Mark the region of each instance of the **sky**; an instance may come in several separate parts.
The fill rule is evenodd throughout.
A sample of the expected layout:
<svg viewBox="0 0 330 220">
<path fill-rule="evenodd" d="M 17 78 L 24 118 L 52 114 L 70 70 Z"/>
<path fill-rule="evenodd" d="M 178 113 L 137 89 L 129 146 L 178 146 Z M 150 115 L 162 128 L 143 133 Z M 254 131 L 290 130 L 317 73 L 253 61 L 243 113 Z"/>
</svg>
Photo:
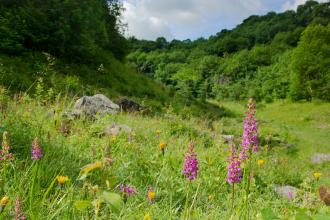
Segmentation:
<svg viewBox="0 0 330 220">
<path fill-rule="evenodd" d="M 208 37 L 215 34 L 223 29 L 230 29 L 241 23 L 244 19 L 251 15 L 261 15 L 266 14 L 271 11 L 280 12 L 287 10 L 294 10 L 298 5 L 303 4 L 307 0 L 122 0 L 125 9 L 122 16 L 123 22 L 127 24 L 126 36 L 134 36 L 139 39 L 155 40 L 158 37 L 164 36 L 167 40 L 177 39 L 181 40 L 190 39 L 194 40 L 200 37 Z M 328 0 L 319 0 L 319 2 L 324 2 Z"/>
</svg>

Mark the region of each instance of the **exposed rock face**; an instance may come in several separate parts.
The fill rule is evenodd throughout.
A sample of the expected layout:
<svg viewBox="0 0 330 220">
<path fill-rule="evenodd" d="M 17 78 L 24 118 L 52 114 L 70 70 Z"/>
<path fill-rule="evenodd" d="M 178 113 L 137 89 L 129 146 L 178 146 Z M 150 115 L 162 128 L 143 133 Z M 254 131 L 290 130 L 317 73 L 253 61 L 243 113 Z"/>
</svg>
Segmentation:
<svg viewBox="0 0 330 220">
<path fill-rule="evenodd" d="M 128 126 L 124 124 L 115 124 L 114 122 L 114 124 L 106 126 L 104 129 L 104 135 L 109 136 L 116 136 L 123 132 L 128 133 L 130 133 L 134 130 Z"/>
<path fill-rule="evenodd" d="M 314 154 L 311 158 L 311 162 L 314 164 L 319 164 L 327 162 L 330 162 L 330 154 Z"/>
<path fill-rule="evenodd" d="M 294 187 L 289 185 L 281 186 L 276 186 L 275 184 L 274 188 L 275 192 L 280 196 L 284 198 L 286 198 L 290 200 L 295 198 L 296 194 L 298 190 L 298 189 Z"/>
<path fill-rule="evenodd" d="M 147 108 L 143 106 L 138 103 L 135 102 L 129 99 L 125 98 L 121 99 L 116 103 L 119 105 L 119 106 L 121 110 L 128 112 L 132 112 L 137 111 L 144 110 Z"/>
<path fill-rule="evenodd" d="M 101 94 L 97 94 L 93 96 L 84 96 L 76 101 L 75 106 L 75 110 L 74 114 L 81 115 L 95 116 L 97 114 L 102 114 L 100 115 L 109 114 L 114 114 L 118 112 L 120 110 L 118 105 L 113 102 L 105 96 Z"/>
</svg>

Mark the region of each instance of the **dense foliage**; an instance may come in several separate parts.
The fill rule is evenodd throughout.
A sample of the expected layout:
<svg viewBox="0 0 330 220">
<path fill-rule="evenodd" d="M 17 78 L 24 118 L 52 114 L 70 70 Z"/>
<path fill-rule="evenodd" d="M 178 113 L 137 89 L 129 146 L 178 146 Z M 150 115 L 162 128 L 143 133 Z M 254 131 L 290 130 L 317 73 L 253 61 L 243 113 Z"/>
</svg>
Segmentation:
<svg viewBox="0 0 330 220">
<path fill-rule="evenodd" d="M 57 57 L 61 57 L 70 61 L 87 62 L 94 62 L 101 61 L 105 58 L 104 55 L 111 52 L 115 57 L 121 59 L 126 55 L 127 47 L 126 39 L 122 35 L 120 30 L 122 25 L 119 18 L 122 10 L 121 4 L 116 0 L 98 0 L 90 1 L 68 0 L 64 1 L 56 0 L 50 0 L 46 1 L 38 0 L 0 0 L 0 52 L 15 55 L 19 55 L 27 51 L 40 51 L 49 53 Z"/>
<path fill-rule="evenodd" d="M 156 79 L 177 90 L 188 98 L 195 97 L 203 100 L 207 98 L 230 99 L 244 99 L 248 97 L 252 97 L 257 100 L 271 101 L 275 99 L 291 98 L 295 100 L 305 99 L 310 100 L 314 98 L 330 101 L 330 43 L 329 39 L 330 3 L 320 3 L 313 1 L 307 1 L 304 5 L 300 5 L 296 11 L 288 11 L 281 13 L 271 12 L 263 16 L 251 16 L 242 23 L 232 30 L 223 30 L 208 39 L 201 38 L 194 41 L 188 40 L 181 41 L 175 40 L 168 42 L 162 37 L 154 41 L 138 40 L 131 37 L 132 51 L 128 56 L 129 63 L 139 71 Z"/>
</svg>

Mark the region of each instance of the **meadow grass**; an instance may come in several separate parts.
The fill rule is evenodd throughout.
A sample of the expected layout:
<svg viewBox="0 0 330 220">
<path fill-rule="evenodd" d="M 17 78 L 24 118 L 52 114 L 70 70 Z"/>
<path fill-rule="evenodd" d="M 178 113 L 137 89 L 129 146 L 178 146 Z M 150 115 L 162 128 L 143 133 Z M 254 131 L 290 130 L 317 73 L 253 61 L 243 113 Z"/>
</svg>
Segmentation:
<svg viewBox="0 0 330 220">
<path fill-rule="evenodd" d="M 73 100 L 61 96 L 51 101 L 42 97 L 32 98 L 24 94 L 12 98 L 2 93 L 1 132 L 8 131 L 11 151 L 15 156 L 15 160 L 9 162 L 5 172 L 3 162 L 0 169 L 1 175 L 0 196 L 8 195 L 9 202 L 0 214 L 0 219 L 13 219 L 15 215 L 15 199 L 20 198 L 24 215 L 30 219 L 149 219 L 241 219 L 244 192 L 240 184 L 236 184 L 236 198 L 233 212 L 231 208 L 231 186 L 226 181 L 229 152 L 229 145 L 223 142 L 222 134 L 234 134 L 238 143 L 243 132 L 243 124 L 245 104 L 232 102 L 225 102 L 220 105 L 234 113 L 230 116 L 213 121 L 211 127 L 209 120 L 193 117 L 184 117 L 174 114 L 170 109 L 164 114 L 150 116 L 137 113 L 133 114 L 120 113 L 115 115 L 99 116 L 93 119 L 88 118 L 72 119 L 63 117 L 62 113 L 71 109 Z M 257 105 L 257 118 L 259 122 L 260 140 L 260 151 L 252 161 L 253 171 L 249 199 L 249 219 L 270 219 L 270 216 L 286 219 L 302 216 L 322 217 L 326 219 L 330 211 L 318 197 L 317 190 L 320 185 L 329 185 L 330 181 L 329 164 L 311 165 L 310 156 L 315 152 L 329 153 L 330 135 L 330 104 L 277 102 L 271 104 Z M 195 149 L 199 163 L 197 179 L 190 182 L 183 175 L 184 158 L 191 140 L 195 142 Z M 295 186 L 300 190 L 295 199 L 291 200 L 277 196 L 273 189 L 274 184 Z M 132 128 L 133 132 L 110 136 L 103 135 L 103 127 L 113 123 L 126 124 Z M 36 161 L 31 161 L 31 143 L 37 137 L 43 150 L 43 157 Z M 120 183 L 136 187 L 137 193 L 125 198 L 119 187 Z M 149 186 L 155 190 L 155 199 L 151 204 L 147 197 Z M 60 185 L 57 176 L 66 176 L 70 179 Z M 313 172 L 322 172 L 320 180 L 314 179 Z M 163 156 L 159 145 L 165 142 L 165 152 Z M 258 166 L 257 161 L 263 159 L 265 164 Z"/>
</svg>

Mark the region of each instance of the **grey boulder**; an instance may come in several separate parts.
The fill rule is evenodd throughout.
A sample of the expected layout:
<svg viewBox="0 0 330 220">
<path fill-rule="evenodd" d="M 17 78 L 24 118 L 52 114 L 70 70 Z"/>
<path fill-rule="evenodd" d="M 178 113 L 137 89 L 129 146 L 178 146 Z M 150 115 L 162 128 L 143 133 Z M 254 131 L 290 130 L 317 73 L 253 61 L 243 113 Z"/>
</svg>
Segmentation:
<svg viewBox="0 0 330 220">
<path fill-rule="evenodd" d="M 114 124 L 106 126 L 104 129 L 104 135 L 109 136 L 115 136 L 119 135 L 119 134 L 124 132 L 125 133 L 130 133 L 134 130 L 128 126 L 124 124 L 118 124 L 114 123 Z"/>
<path fill-rule="evenodd" d="M 330 162 L 330 154 L 325 154 L 320 153 L 312 155 L 311 160 L 312 163 L 315 164 L 319 164 L 327 162 Z"/>
<path fill-rule="evenodd" d="M 296 194 L 298 190 L 297 188 L 289 185 L 280 186 L 276 185 L 274 187 L 275 192 L 281 197 L 289 199 L 289 200 L 295 198 Z"/>
<path fill-rule="evenodd" d="M 118 113 L 120 109 L 118 105 L 113 102 L 108 98 L 102 94 L 97 94 L 93 96 L 84 96 L 76 101 L 74 108 L 75 108 L 74 114 L 81 115 L 79 116 L 83 115 L 94 116 L 98 114 L 102 115 L 109 114 L 114 114 Z"/>
</svg>

